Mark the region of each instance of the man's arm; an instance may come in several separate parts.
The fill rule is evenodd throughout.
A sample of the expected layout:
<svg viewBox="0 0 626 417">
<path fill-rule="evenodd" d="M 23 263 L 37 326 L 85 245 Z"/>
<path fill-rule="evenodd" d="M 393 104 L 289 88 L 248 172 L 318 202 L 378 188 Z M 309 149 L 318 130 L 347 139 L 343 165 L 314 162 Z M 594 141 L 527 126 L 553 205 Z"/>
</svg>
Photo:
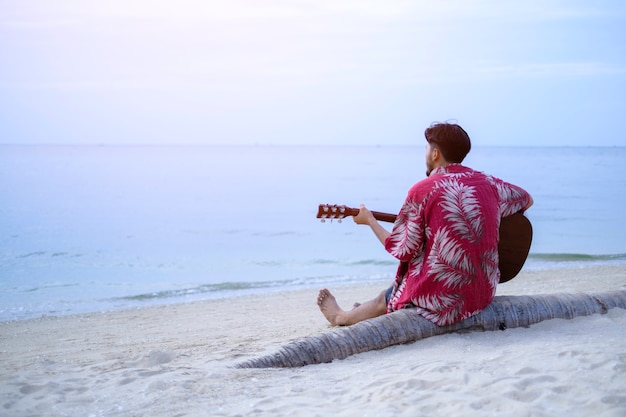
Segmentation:
<svg viewBox="0 0 626 417">
<path fill-rule="evenodd" d="M 355 224 L 369 225 L 372 230 L 375 234 L 381 243 L 384 245 L 387 238 L 390 234 L 386 229 L 382 227 L 378 221 L 376 220 L 371 211 L 366 208 L 365 205 L 361 204 L 359 214 L 353 217 Z"/>
</svg>

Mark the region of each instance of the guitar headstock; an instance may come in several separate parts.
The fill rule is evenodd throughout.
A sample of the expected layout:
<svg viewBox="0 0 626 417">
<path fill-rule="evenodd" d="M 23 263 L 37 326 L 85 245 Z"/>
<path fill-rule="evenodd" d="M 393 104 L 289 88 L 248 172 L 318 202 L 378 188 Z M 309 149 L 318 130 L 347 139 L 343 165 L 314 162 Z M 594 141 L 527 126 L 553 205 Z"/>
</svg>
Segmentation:
<svg viewBox="0 0 626 417">
<path fill-rule="evenodd" d="M 320 218 L 323 223 L 328 219 L 332 220 L 337 219 L 339 223 L 345 218 L 349 216 L 353 216 L 358 214 L 359 210 L 342 205 L 338 205 L 320 204 L 318 209 L 317 218 Z"/>
</svg>

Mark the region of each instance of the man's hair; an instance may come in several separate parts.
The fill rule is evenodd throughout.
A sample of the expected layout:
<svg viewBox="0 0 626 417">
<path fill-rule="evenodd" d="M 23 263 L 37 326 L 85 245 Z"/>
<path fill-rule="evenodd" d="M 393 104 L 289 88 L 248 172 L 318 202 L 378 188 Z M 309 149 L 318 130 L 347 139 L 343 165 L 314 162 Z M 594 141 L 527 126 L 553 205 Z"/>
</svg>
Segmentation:
<svg viewBox="0 0 626 417">
<path fill-rule="evenodd" d="M 442 153 L 445 160 L 450 163 L 461 163 L 465 157 L 469 152 L 471 148 L 471 142 L 469 136 L 464 129 L 457 124 L 449 123 L 441 123 L 437 122 L 432 124 L 426 129 L 424 134 L 427 141 L 432 145 L 438 148 Z"/>
</svg>

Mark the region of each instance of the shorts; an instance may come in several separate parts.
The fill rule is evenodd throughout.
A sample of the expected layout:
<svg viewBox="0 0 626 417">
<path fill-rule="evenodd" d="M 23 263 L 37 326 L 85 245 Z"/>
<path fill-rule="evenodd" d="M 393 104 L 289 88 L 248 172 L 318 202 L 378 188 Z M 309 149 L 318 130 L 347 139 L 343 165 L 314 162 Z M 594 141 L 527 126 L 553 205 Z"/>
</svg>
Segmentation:
<svg viewBox="0 0 626 417">
<path fill-rule="evenodd" d="M 392 286 L 390 287 L 389 287 L 386 293 L 385 298 L 386 305 L 388 305 L 390 301 L 393 289 L 393 286 Z"/>
</svg>

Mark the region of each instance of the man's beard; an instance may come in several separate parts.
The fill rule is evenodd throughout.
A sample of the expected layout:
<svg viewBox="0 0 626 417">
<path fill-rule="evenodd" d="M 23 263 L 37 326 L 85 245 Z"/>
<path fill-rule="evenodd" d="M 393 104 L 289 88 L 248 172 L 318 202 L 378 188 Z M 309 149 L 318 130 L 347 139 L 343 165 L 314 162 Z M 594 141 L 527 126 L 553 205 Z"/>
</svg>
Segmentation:
<svg viewBox="0 0 626 417">
<path fill-rule="evenodd" d="M 426 167 L 426 177 L 429 177 L 434 169 L 434 166 L 430 166 L 427 162 Z"/>
</svg>

